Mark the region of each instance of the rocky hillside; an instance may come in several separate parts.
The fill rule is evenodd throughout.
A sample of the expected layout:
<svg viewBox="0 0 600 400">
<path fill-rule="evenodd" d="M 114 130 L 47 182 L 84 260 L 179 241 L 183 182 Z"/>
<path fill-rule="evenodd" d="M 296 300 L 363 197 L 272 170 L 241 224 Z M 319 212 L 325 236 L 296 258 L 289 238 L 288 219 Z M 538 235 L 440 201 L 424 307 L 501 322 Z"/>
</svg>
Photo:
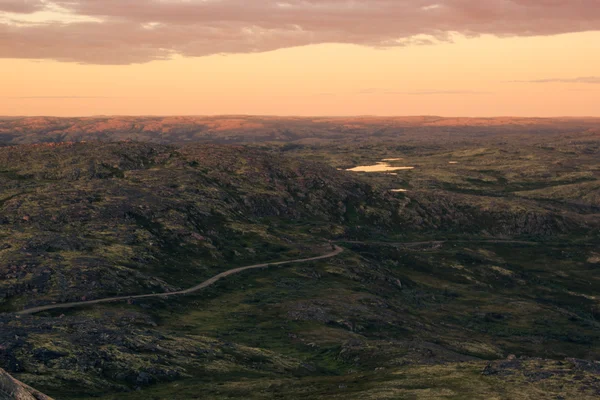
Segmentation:
<svg viewBox="0 0 600 400">
<path fill-rule="evenodd" d="M 106 399 L 170 398 L 189 399 L 201 393 L 213 398 L 331 398 L 426 398 L 431 393 L 488 399 L 501 392 L 506 379 L 514 380 L 513 394 L 532 399 L 543 388 L 556 399 L 580 393 L 582 399 L 596 396 L 600 307 L 598 303 L 599 225 L 593 185 L 600 175 L 596 144 L 562 144 L 550 150 L 547 146 L 412 145 L 256 146 L 202 144 L 172 145 L 131 142 L 85 142 L 4 146 L 0 153 L 0 369 L 57 398 L 74 399 L 102 396 Z M 192 295 L 105 304 L 25 315 L 11 313 L 31 306 L 143 293 L 160 293 L 190 287 L 220 272 L 249 264 L 304 258 L 329 252 L 334 241 L 346 250 L 336 258 L 236 274 Z M 344 171 L 350 167 L 385 159 L 396 158 L 394 166 L 413 165 L 415 170 L 368 174 Z M 583 192 L 590 194 L 582 204 L 575 200 Z"/>
<path fill-rule="evenodd" d="M 343 232 L 348 207 L 352 207 L 354 222 L 380 229 L 390 226 L 388 200 L 368 184 L 341 173 L 332 168 L 238 147 L 196 146 L 181 148 L 142 144 L 80 144 L 55 146 L 37 145 L 0 149 L 0 177 L 2 181 L 0 231 L 4 239 L 0 256 L 2 263 L 2 298 L 16 302 L 24 293 L 23 301 L 30 303 L 42 298 L 57 301 L 109 294 L 172 290 L 188 283 L 191 276 L 195 280 L 213 275 L 221 265 L 247 263 L 296 254 L 308 243 L 323 236 Z M 320 229 L 324 233 L 314 236 L 310 229 Z"/>
<path fill-rule="evenodd" d="M 0 234 L 4 239 L 0 247 L 0 295 L 4 309 L 14 309 L 43 302 L 88 299 L 109 295 L 170 291 L 185 287 L 191 277 L 195 281 L 214 275 L 225 265 L 238 265 L 307 252 L 302 246 L 327 240 L 381 237 L 392 235 L 429 235 L 436 232 L 459 235 L 472 234 L 542 237 L 568 233 L 595 223 L 594 218 L 525 200 L 516 204 L 500 199 L 438 191 L 417 191 L 399 196 L 388 192 L 360 177 L 319 163 L 307 162 L 275 152 L 234 146 L 194 145 L 179 147 L 134 143 L 74 144 L 17 146 L 0 149 Z"/>
<path fill-rule="evenodd" d="M 501 199 L 438 191 L 417 191 L 400 196 L 384 191 L 361 177 L 320 164 L 284 156 L 278 153 L 233 146 L 195 145 L 176 147 L 135 143 L 96 144 L 95 143 L 6 147 L 0 150 L 0 233 L 5 238 L 0 248 L 1 276 L 0 292 L 5 308 L 12 309 L 45 301 L 62 301 L 116 294 L 130 294 L 179 289 L 190 279 L 212 276 L 225 264 L 239 264 L 300 253 L 303 243 L 346 238 L 356 239 L 397 234 L 408 236 L 445 232 L 449 234 L 476 234 L 536 237 L 552 236 L 586 228 L 597 220 L 553 206 L 542 205 L 526 200 L 515 203 Z"/>
</svg>

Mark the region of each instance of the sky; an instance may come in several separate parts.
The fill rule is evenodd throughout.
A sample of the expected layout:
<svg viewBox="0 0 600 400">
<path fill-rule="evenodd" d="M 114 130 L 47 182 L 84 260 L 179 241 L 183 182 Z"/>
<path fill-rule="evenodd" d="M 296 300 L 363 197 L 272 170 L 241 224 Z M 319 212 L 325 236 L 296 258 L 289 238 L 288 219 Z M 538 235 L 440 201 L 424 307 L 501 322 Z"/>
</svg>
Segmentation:
<svg viewBox="0 0 600 400">
<path fill-rule="evenodd" d="M 199 0 L 0 0 L 0 115 L 88 116 L 93 115 L 212 115 L 235 114 L 316 116 L 375 115 L 507 116 L 600 116 L 600 0 Z"/>
</svg>

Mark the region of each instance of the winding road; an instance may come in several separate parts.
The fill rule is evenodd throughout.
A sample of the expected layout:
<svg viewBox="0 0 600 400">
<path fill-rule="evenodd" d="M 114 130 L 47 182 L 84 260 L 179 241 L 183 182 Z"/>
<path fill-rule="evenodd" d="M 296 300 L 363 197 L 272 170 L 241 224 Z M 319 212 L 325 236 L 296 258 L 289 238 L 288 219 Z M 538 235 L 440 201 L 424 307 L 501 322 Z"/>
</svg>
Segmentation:
<svg viewBox="0 0 600 400">
<path fill-rule="evenodd" d="M 140 295 L 114 297 L 85 301 L 53 304 L 26 309 L 13 313 L 17 315 L 29 315 L 45 311 L 60 309 L 66 309 L 97 304 L 140 299 L 159 298 L 167 298 L 173 296 L 191 294 L 212 285 L 221 279 L 244 271 L 284 265 L 296 263 L 302 263 L 331 258 L 337 256 L 345 250 L 341 247 L 334 244 L 334 251 L 324 255 L 309 258 L 259 264 L 236 268 L 223 272 L 193 287 L 179 291 Z M 539 243 L 534 242 L 511 240 L 442 240 L 436 241 L 397 243 L 391 242 L 372 242 L 350 241 L 338 241 L 338 243 L 359 244 L 373 244 L 410 247 L 414 246 L 432 244 L 459 243 L 473 242 L 484 243 L 528 244 L 535 245 Z"/>
<path fill-rule="evenodd" d="M 473 240 L 441 240 L 433 241 L 411 242 L 395 242 L 373 241 L 351 241 L 341 240 L 336 242 L 339 243 L 357 244 L 376 245 L 399 246 L 408 247 L 414 247 L 422 245 L 439 245 L 456 243 L 459 244 L 461 243 L 506 244 L 538 245 L 539 242 L 505 239 L 507 240 L 499 239 L 477 239 Z"/>
<path fill-rule="evenodd" d="M 189 294 L 203 289 L 212 285 L 221 279 L 244 271 L 284 265 L 296 263 L 302 263 L 331 258 L 336 256 L 343 252 L 343 248 L 336 245 L 333 252 L 320 256 L 308 258 L 277 262 L 259 264 L 236 268 L 221 273 L 209 279 L 198 285 L 181 291 L 153 294 L 113 297 L 88 301 L 74 302 L 55 304 L 30 308 L 13 313 L 19 315 L 29 315 L 45 311 L 60 309 L 65 309 L 92 305 L 96 304 L 139 299 L 160 298 L 167 298 L 172 296 Z"/>
</svg>

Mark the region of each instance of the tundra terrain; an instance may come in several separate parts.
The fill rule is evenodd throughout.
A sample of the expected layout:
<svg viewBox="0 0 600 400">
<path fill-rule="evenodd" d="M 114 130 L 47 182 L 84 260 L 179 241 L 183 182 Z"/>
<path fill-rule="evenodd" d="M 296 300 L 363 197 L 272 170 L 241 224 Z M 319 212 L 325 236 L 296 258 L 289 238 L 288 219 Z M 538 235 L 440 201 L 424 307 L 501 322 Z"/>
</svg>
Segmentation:
<svg viewBox="0 0 600 400">
<path fill-rule="evenodd" d="M 0 120 L 0 321 L 0 367 L 17 379 L 56 399 L 271 399 L 441 399 L 591 399 L 600 397 L 600 229 L 600 124 L 595 119 L 452 119 L 433 117 L 397 118 L 143 117 L 101 117 L 80 119 L 22 118 Z M 186 291 L 220 274 L 224 277 L 197 291 Z M 94 302 L 119 297 L 122 301 Z"/>
</svg>

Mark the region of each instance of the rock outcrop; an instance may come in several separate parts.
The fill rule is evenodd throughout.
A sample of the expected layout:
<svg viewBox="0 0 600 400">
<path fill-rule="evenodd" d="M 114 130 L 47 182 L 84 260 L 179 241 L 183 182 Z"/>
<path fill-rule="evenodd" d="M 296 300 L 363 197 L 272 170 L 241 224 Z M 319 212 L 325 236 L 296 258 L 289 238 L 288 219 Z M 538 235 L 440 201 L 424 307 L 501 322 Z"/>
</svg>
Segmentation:
<svg viewBox="0 0 600 400">
<path fill-rule="evenodd" d="M 51 398 L 15 379 L 3 370 L 0 368 L 0 400 L 52 400 Z"/>
</svg>

